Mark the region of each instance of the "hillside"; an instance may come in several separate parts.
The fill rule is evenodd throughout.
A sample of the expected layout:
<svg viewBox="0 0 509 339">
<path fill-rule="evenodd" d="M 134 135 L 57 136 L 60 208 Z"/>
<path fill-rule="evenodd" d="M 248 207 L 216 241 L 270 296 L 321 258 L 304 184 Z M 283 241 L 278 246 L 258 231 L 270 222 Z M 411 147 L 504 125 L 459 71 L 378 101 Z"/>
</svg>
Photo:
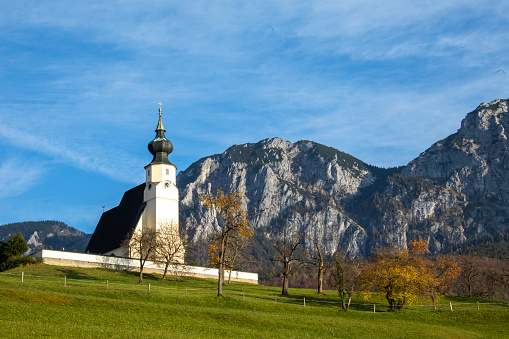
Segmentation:
<svg viewBox="0 0 509 339">
<path fill-rule="evenodd" d="M 355 297 L 350 311 L 341 312 L 336 292 L 326 291 L 327 295 L 317 295 L 314 290 L 291 289 L 289 297 L 275 296 L 281 289 L 249 284 L 233 283 L 224 287 L 225 296 L 221 299 L 216 297 L 215 281 L 211 280 L 172 276 L 168 281 L 163 281 L 161 276 L 147 274 L 143 286 L 137 283 L 136 272 L 118 271 L 51 266 L 41 264 L 15 269 L 0 275 L 1 317 L 0 337 L 7 338 L 31 337 L 80 338 L 98 337 L 122 338 L 131 337 L 156 338 L 191 338 L 198 337 L 275 338 L 330 337 L 357 338 L 361 337 L 398 338 L 420 337 L 424 332 L 428 338 L 503 338 L 509 335 L 507 326 L 509 311 L 505 303 L 474 299 L 452 297 L 444 299 L 436 312 L 427 312 L 427 307 L 407 305 L 399 312 L 387 312 L 385 299 Z M 453 304 L 454 312 L 449 311 L 449 301 Z M 480 301 L 480 311 L 476 309 L 476 301 Z M 21 270 L 25 281 L 21 283 Z M 377 312 L 373 315 L 373 304 Z"/>
<path fill-rule="evenodd" d="M 87 245 L 91 237 L 91 234 L 87 234 L 67 225 L 63 222 L 49 221 L 32 221 L 13 223 L 0 226 L 0 240 L 6 242 L 9 238 L 11 234 L 21 232 L 29 247 L 27 254 L 32 253 L 41 247 L 47 248 L 51 247 L 58 250 L 64 249 L 68 251 L 84 252 Z"/>
<path fill-rule="evenodd" d="M 202 193 L 214 193 L 217 189 L 245 192 L 246 206 L 256 231 L 257 246 L 265 247 L 265 255 L 270 255 L 271 241 L 283 227 L 303 233 L 309 239 L 317 239 L 329 254 L 341 248 L 353 256 L 368 256 L 377 247 L 391 245 L 406 246 L 409 240 L 423 238 L 429 242 L 432 253 L 445 252 L 450 253 L 466 244 L 485 241 L 506 233 L 509 229 L 509 185 L 506 180 L 509 176 L 509 145 L 508 141 L 509 119 L 507 100 L 496 100 L 488 104 L 483 103 L 465 117 L 458 132 L 436 143 L 403 168 L 384 169 L 371 166 L 352 156 L 332 148 L 310 141 L 289 142 L 278 138 L 265 139 L 255 144 L 234 145 L 223 153 L 201 159 L 179 174 L 177 179 L 181 200 L 181 222 L 194 240 L 204 239 L 217 225 L 210 212 L 202 208 L 197 196 Z"/>
</svg>

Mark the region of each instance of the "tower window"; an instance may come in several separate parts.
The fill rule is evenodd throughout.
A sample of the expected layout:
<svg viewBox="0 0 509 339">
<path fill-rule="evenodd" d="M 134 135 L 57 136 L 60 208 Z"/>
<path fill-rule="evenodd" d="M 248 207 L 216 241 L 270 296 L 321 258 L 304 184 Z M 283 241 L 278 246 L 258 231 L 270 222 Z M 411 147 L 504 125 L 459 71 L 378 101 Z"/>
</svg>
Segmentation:
<svg viewBox="0 0 509 339">
<path fill-rule="evenodd" d="M 169 175 L 169 169 L 166 169 L 166 175 Z"/>
<path fill-rule="evenodd" d="M 150 170 L 151 169 L 147 170 L 147 176 L 150 176 Z"/>
</svg>

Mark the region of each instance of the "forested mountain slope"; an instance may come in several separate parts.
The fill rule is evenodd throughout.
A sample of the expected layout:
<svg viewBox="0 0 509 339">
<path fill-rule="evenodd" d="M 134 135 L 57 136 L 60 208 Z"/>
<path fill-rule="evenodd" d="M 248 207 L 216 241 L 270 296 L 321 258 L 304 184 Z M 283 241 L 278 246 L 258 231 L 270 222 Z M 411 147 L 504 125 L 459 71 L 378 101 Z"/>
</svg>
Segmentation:
<svg viewBox="0 0 509 339">
<path fill-rule="evenodd" d="M 27 243 L 29 247 L 27 254 L 32 253 L 41 248 L 48 248 L 51 246 L 53 249 L 60 250 L 64 249 L 70 251 L 84 252 L 92 234 L 87 234 L 67 225 L 60 221 L 47 221 L 32 221 L 13 223 L 0 226 L 0 240 L 5 242 L 9 239 L 10 234 L 20 232 Z"/>
</svg>

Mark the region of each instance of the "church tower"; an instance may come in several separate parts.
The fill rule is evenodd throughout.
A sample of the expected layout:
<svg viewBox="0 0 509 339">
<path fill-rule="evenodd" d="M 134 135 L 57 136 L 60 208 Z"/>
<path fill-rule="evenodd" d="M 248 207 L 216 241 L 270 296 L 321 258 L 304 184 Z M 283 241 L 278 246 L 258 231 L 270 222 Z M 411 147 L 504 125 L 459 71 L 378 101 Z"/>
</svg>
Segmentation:
<svg viewBox="0 0 509 339">
<path fill-rule="evenodd" d="M 125 241 L 135 232 L 157 231 L 162 242 L 171 244 L 176 252 L 174 262 L 184 263 L 184 251 L 179 233 L 179 194 L 176 185 L 176 166 L 169 161 L 168 156 L 173 150 L 173 145 L 166 137 L 161 115 L 161 107 L 159 107 L 159 118 L 155 137 L 148 145 L 148 149 L 153 156 L 152 160 L 145 168 L 146 173 L 145 182 L 125 192 L 119 205 L 103 213 L 86 249 L 87 253 L 92 253 L 126 257 L 130 257 L 134 255 L 125 245 Z"/>
<path fill-rule="evenodd" d="M 144 201 L 146 204 L 142 219 L 143 230 L 157 230 L 161 227 L 169 226 L 172 223 L 178 230 L 179 220 L 179 199 L 178 190 L 176 186 L 176 166 L 171 163 L 168 159 L 168 155 L 173 151 L 173 145 L 165 136 L 166 131 L 163 126 L 160 106 L 159 111 L 159 119 L 156 131 L 156 137 L 148 144 L 148 148 L 153 157 L 151 163 L 145 167 L 146 173 L 146 183 L 144 193 Z"/>
</svg>

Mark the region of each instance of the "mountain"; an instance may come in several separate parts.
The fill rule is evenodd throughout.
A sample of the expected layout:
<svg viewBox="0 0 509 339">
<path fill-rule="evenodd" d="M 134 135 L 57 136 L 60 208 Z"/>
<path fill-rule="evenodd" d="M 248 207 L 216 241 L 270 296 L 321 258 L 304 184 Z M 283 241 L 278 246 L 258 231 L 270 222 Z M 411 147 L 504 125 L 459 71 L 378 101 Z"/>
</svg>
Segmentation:
<svg viewBox="0 0 509 339">
<path fill-rule="evenodd" d="M 403 174 L 417 178 L 425 178 L 434 184 L 448 190 L 456 196 L 456 201 L 451 203 L 451 212 L 447 219 L 437 223 L 431 220 L 436 227 L 446 223 L 455 234 L 463 240 L 492 238 L 508 230 L 509 218 L 509 181 L 509 143 L 508 139 L 509 127 L 508 100 L 496 100 L 488 104 L 484 102 L 475 110 L 467 115 L 463 121 L 458 132 L 436 143 L 414 160 L 403 170 Z"/>
<path fill-rule="evenodd" d="M 371 166 L 352 156 L 332 148 L 310 141 L 289 142 L 278 138 L 265 139 L 255 144 L 234 145 L 223 153 L 200 159 L 178 175 L 177 180 L 181 201 L 181 221 L 194 241 L 203 239 L 218 226 L 211 213 L 200 205 L 198 196 L 203 193 L 215 193 L 217 189 L 245 192 L 246 206 L 256 232 L 257 241 L 271 247 L 271 241 L 283 227 L 303 233 L 310 239 L 317 239 L 329 254 L 341 248 L 353 256 L 368 256 L 375 248 L 392 244 L 406 246 L 409 240 L 423 238 L 428 240 L 432 253 L 449 252 L 466 244 L 482 241 L 507 233 L 509 222 L 509 185 L 505 180 L 509 175 L 509 154 L 507 134 L 509 127 L 508 100 L 496 100 L 488 104 L 483 103 L 464 119 L 458 132 L 436 143 L 405 167 L 385 169 Z"/>
<path fill-rule="evenodd" d="M 29 246 L 28 254 L 35 252 L 41 247 L 46 248 L 52 247 L 54 249 L 59 250 L 64 249 L 68 251 L 84 252 L 87 245 L 91 237 L 91 234 L 87 234 L 65 224 L 66 223 L 55 221 L 31 221 L 25 222 L 12 223 L 0 226 L 0 240 L 6 242 L 12 233 L 21 233 Z"/>
</svg>

